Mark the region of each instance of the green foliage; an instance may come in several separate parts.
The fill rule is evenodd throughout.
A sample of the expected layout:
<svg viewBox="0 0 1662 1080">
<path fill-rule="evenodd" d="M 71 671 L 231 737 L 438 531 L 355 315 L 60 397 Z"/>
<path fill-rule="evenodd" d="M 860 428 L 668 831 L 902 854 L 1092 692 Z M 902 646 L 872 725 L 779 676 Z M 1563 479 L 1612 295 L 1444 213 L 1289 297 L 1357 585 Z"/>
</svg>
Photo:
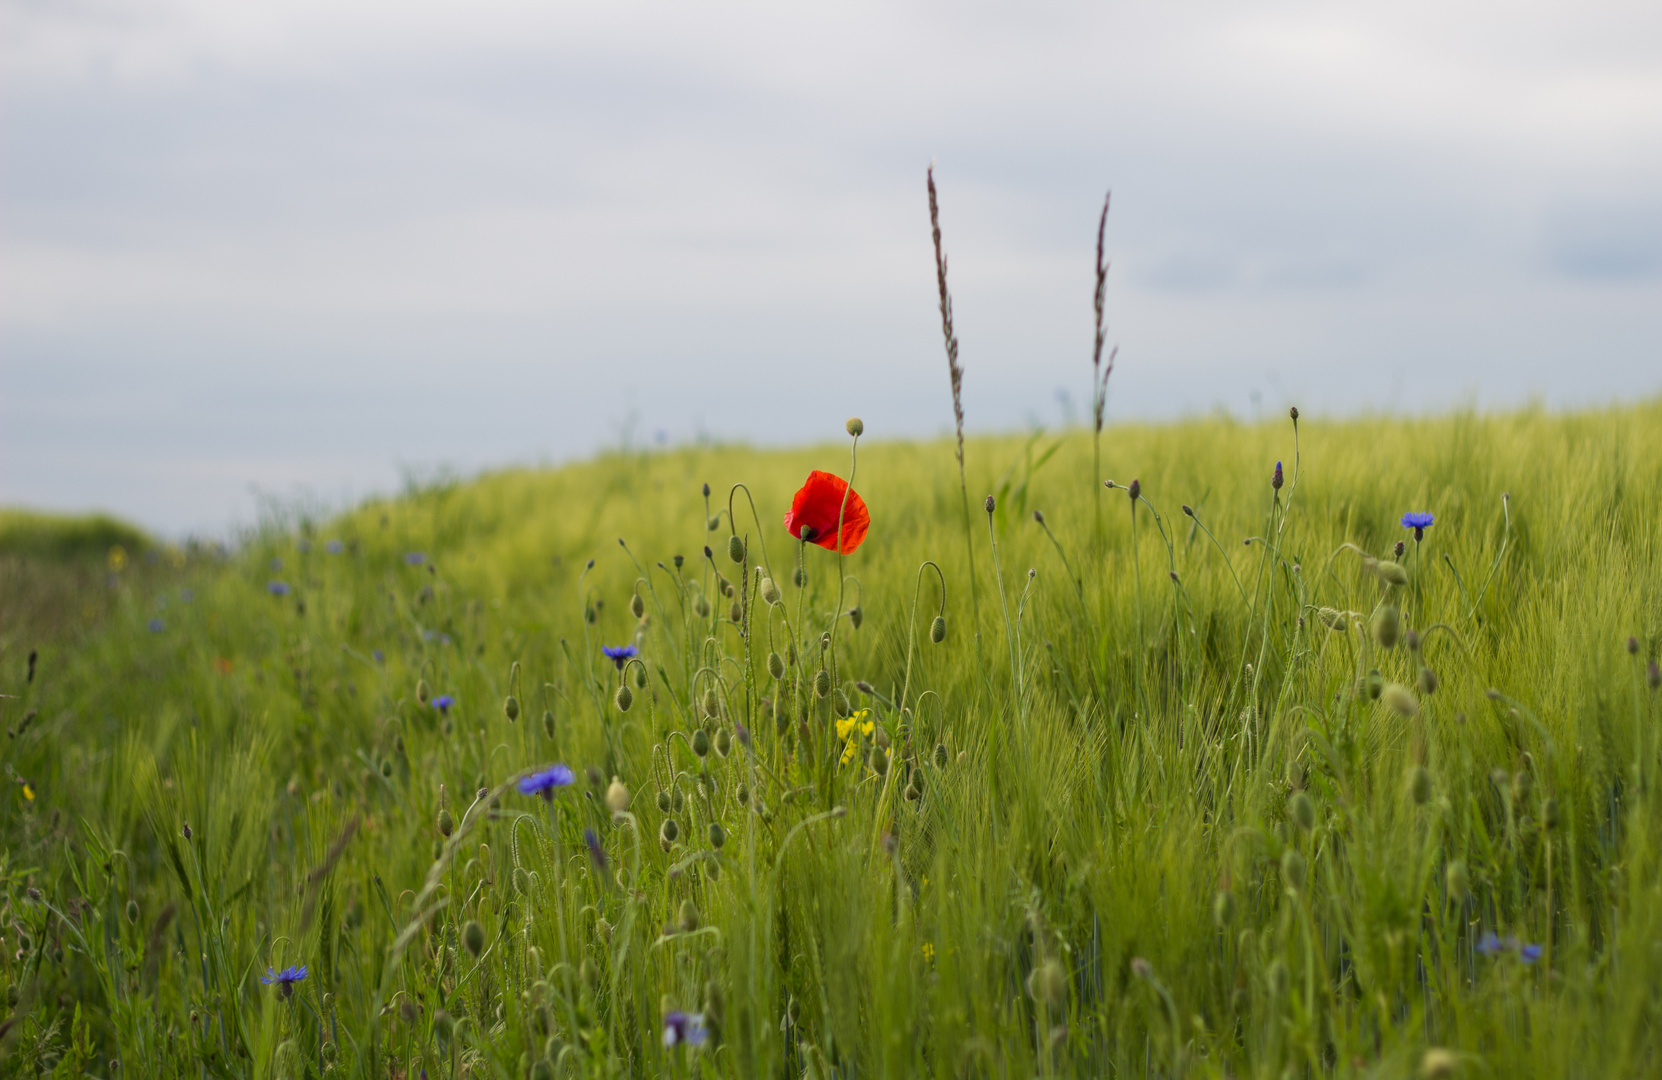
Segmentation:
<svg viewBox="0 0 1662 1080">
<path fill-rule="evenodd" d="M 75 560 L 105 560 L 113 547 L 121 547 L 128 555 L 135 555 L 153 547 L 152 541 L 136 527 L 104 514 L 68 516 L 12 509 L 0 511 L 0 555 L 64 561 Z"/>
<path fill-rule="evenodd" d="M 968 561 L 953 443 L 861 445 L 854 482 L 873 514 L 865 545 L 845 558 L 790 539 L 779 520 L 809 468 L 846 471 L 848 449 L 621 454 L 557 471 L 514 471 L 412 491 L 329 520 L 269 524 L 228 558 L 187 550 L 146 576 L 103 573 L 81 585 L 108 613 L 90 631 L 42 640 L 39 672 L 25 679 L 26 640 L 0 637 L 5 785 L 0 794 L 0 984 L 10 1005 L 0 1048 L 9 1069 L 143 1076 L 1035 1076 L 1643 1075 L 1660 1054 L 1662 708 L 1645 675 L 1662 642 L 1662 403 L 1562 416 L 1543 413 L 1262 426 L 1216 420 L 1106 431 L 1101 491 L 1088 432 L 967 443 L 976 565 Z M 556 761 L 571 764 L 576 781 L 544 798 L 517 792 L 517 779 Z M 699 1014 L 672 1032 L 708 1035 L 702 1045 L 665 1046 L 666 1017 Z M 1408 510 L 1437 514 L 1421 543 L 1397 523 Z M 303 963 L 307 977 L 285 986 L 259 977 Z M 629 643 L 640 655 L 611 662 L 599 648 Z"/>
</svg>

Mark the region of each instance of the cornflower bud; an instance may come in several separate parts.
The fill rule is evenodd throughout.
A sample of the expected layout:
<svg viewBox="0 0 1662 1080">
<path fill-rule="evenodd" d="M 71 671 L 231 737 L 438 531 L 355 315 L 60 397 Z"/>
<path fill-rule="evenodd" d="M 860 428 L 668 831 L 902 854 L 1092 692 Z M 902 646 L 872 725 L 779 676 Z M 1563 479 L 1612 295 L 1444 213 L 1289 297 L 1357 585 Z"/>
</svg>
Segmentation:
<svg viewBox="0 0 1662 1080">
<path fill-rule="evenodd" d="M 1294 406 L 1290 408 L 1289 413 L 1290 419 L 1296 424 L 1300 415 L 1298 408 Z"/>
<path fill-rule="evenodd" d="M 1140 498 L 1141 487 L 1139 479 L 1133 479 L 1128 487 L 1128 491 L 1129 497 L 1133 504 Z"/>
<path fill-rule="evenodd" d="M 1403 556 L 1405 552 L 1406 546 L 1404 541 L 1398 540 L 1393 547 L 1394 558 L 1400 560 Z"/>
<path fill-rule="evenodd" d="M 1626 646 L 1627 650 L 1630 655 L 1638 655 L 1640 644 L 1635 636 L 1630 636 L 1627 640 Z"/>
<path fill-rule="evenodd" d="M 1278 491 L 1282 488 L 1284 483 L 1283 466 L 1281 461 L 1277 461 L 1274 470 L 1272 478 L 1272 489 Z"/>
<path fill-rule="evenodd" d="M 984 504 L 985 511 L 990 515 L 995 511 L 996 503 L 994 496 L 989 494 L 985 499 Z"/>
<path fill-rule="evenodd" d="M 1647 684 L 1650 690 L 1655 691 L 1662 687 L 1662 667 L 1659 667 L 1658 662 L 1653 660 L 1649 664 L 1647 672 Z"/>
</svg>

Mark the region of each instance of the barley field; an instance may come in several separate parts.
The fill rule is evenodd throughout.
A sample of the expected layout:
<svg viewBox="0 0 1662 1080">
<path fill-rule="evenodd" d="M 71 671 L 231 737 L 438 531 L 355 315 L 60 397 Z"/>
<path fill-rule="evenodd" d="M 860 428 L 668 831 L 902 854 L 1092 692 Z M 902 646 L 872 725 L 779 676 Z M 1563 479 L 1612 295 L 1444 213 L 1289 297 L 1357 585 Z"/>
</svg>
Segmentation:
<svg viewBox="0 0 1662 1080">
<path fill-rule="evenodd" d="M 0 1071 L 15 1076 L 372 1078 L 741 1077 L 1617 1077 L 1654 1075 L 1662 1056 L 1662 401 L 1599 410 L 1243 423 L 1223 418 L 967 441 L 908 442 L 830 432 L 812 449 L 684 448 L 423 486 L 328 517 L 277 514 L 231 544 L 174 546 L 44 518 L 0 520 L 0 718 L 7 729 L 0 807 Z M 870 529 L 848 554 L 790 536 L 782 520 L 812 469 L 852 478 Z"/>
</svg>

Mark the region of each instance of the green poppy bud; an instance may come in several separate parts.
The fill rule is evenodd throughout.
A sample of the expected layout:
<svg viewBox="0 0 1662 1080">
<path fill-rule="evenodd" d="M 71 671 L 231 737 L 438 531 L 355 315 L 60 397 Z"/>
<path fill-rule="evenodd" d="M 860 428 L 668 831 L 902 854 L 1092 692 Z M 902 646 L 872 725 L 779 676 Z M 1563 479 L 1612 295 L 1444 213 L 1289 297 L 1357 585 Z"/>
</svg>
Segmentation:
<svg viewBox="0 0 1662 1080">
<path fill-rule="evenodd" d="M 778 605 L 782 599 L 779 587 L 772 577 L 764 577 L 761 582 L 759 590 L 762 600 L 770 605 Z"/>
<path fill-rule="evenodd" d="M 1443 1047 L 1428 1047 L 1421 1057 L 1418 1074 L 1421 1080 L 1445 1080 L 1456 1075 L 1460 1064 L 1458 1054 Z"/>
<path fill-rule="evenodd" d="M 710 751 L 711 745 L 709 736 L 701 727 L 694 730 L 691 740 L 692 749 L 699 758 L 705 758 Z"/>
<path fill-rule="evenodd" d="M 683 932 L 691 933 L 699 928 L 700 922 L 700 913 L 692 900 L 688 899 L 682 901 L 679 908 L 678 917 L 679 926 Z"/>
<path fill-rule="evenodd" d="M 613 777 L 605 795 L 605 802 L 608 809 L 613 815 L 627 812 L 631 799 L 631 794 L 627 786 L 617 777 Z"/>
<path fill-rule="evenodd" d="M 747 785 L 741 782 L 737 787 L 735 793 L 735 798 L 742 807 L 748 805 L 749 799 L 749 793 Z"/>
<path fill-rule="evenodd" d="M 1381 673 L 1376 669 L 1371 669 L 1367 676 L 1362 680 L 1361 691 L 1371 700 L 1379 700 L 1385 685 Z"/>
<path fill-rule="evenodd" d="M 1342 632 L 1346 629 L 1348 620 L 1346 613 L 1330 607 L 1320 607 L 1317 612 L 1318 618 L 1327 629 L 1334 632 Z"/>
<path fill-rule="evenodd" d="M 737 564 L 743 563 L 745 559 L 745 543 L 736 535 L 731 535 L 728 542 L 728 554 L 731 561 Z"/>
<path fill-rule="evenodd" d="M 1306 883 L 1307 877 L 1307 863 L 1303 856 L 1296 849 L 1288 849 L 1284 854 L 1281 861 L 1282 878 L 1288 887 L 1295 890 L 1302 891 Z"/>
<path fill-rule="evenodd" d="M 628 712 L 633 702 L 633 694 L 626 683 L 618 687 L 615 696 L 615 703 L 620 712 Z"/>
<path fill-rule="evenodd" d="M 844 691 L 839 687 L 834 690 L 832 695 L 833 707 L 836 715 L 840 718 L 846 718 L 851 713 L 851 706 Z"/>
<path fill-rule="evenodd" d="M 437 816 L 437 828 L 442 837 L 449 838 L 454 830 L 454 821 L 449 809 L 441 809 Z"/>
<path fill-rule="evenodd" d="M 1469 875 L 1465 863 L 1461 860 L 1456 859 L 1449 863 L 1446 872 L 1446 878 L 1447 888 L 1450 898 L 1456 901 L 1463 901 L 1469 895 L 1470 887 Z"/>
<path fill-rule="evenodd" d="M 521 711 L 520 703 L 515 696 L 510 695 L 505 698 L 504 705 L 504 712 L 506 717 L 509 722 L 515 722 L 519 718 Z"/>
<path fill-rule="evenodd" d="M 595 608 L 591 605 L 586 604 L 584 614 L 585 621 L 591 625 L 597 623 L 597 613 Z"/>
<path fill-rule="evenodd" d="M 1561 823 L 1561 815 L 1556 799 L 1548 797 L 1543 803 L 1541 815 L 1543 825 L 1548 831 L 1557 829 Z"/>
<path fill-rule="evenodd" d="M 644 598 L 638 593 L 634 593 L 631 598 L 630 605 L 631 613 L 638 619 L 643 617 L 645 613 L 645 605 Z"/>
<path fill-rule="evenodd" d="M 548 1058 L 544 1057 L 536 1060 L 531 1066 L 528 1072 L 528 1080 L 555 1080 L 555 1066 Z"/>
<path fill-rule="evenodd" d="M 427 704 L 430 698 L 430 691 L 428 685 L 423 678 L 417 682 L 416 696 L 419 703 L 423 704 Z"/>
<path fill-rule="evenodd" d="M 807 578 L 805 569 L 799 566 L 793 572 L 793 581 L 796 587 L 800 589 L 805 586 L 807 582 Z"/>
<path fill-rule="evenodd" d="M 717 691 L 713 687 L 706 690 L 702 699 L 703 712 L 707 717 L 714 718 L 718 716 L 720 703 Z"/>
<path fill-rule="evenodd" d="M 1375 612 L 1372 623 L 1372 629 L 1376 641 L 1382 648 L 1389 649 L 1394 647 L 1398 641 L 1400 630 L 1400 613 L 1393 604 L 1383 604 Z"/>
<path fill-rule="evenodd" d="M 1406 786 L 1409 797 L 1412 803 L 1417 806 L 1424 806 L 1429 800 L 1432 793 L 1432 779 L 1428 770 L 1422 765 L 1415 765 L 1409 769 Z"/>
<path fill-rule="evenodd" d="M 709 602 L 704 596 L 700 595 L 695 601 L 694 608 L 697 615 L 701 618 L 707 618 L 710 614 L 711 610 L 711 606 Z"/>
<path fill-rule="evenodd" d="M 665 844 L 673 844 L 679 836 L 679 826 L 673 818 L 665 818 L 660 827 L 660 837 Z"/>
<path fill-rule="evenodd" d="M 542 716 L 542 725 L 545 737 L 551 740 L 555 737 L 556 724 L 554 714 L 549 710 L 545 710 Z"/>
<path fill-rule="evenodd" d="M 1266 980 L 1272 993 L 1278 997 L 1286 994 L 1290 984 L 1290 971 L 1284 959 L 1278 957 L 1266 968 Z"/>
<path fill-rule="evenodd" d="M 848 615 L 852 626 L 856 631 L 861 627 L 863 620 L 863 615 L 861 607 L 857 605 L 850 609 Z"/>
<path fill-rule="evenodd" d="M 720 849 L 725 843 L 726 835 L 721 825 L 717 822 L 711 822 L 708 831 L 708 836 L 711 846 L 716 849 Z"/>
<path fill-rule="evenodd" d="M 1405 566 L 1393 560 L 1380 560 L 1374 566 L 1374 571 L 1381 581 L 1388 585 L 1395 586 L 1406 586 L 1409 579 Z"/>
<path fill-rule="evenodd" d="M 1405 719 L 1414 717 L 1419 709 L 1418 700 L 1408 688 L 1396 683 L 1390 683 L 1382 689 L 1381 699 L 1390 709 Z"/>
<path fill-rule="evenodd" d="M 632 665 L 633 675 L 632 677 L 637 689 L 643 689 L 647 686 L 648 677 L 644 665 Z"/>
<path fill-rule="evenodd" d="M 531 881 L 529 873 L 522 867 L 515 867 L 511 876 L 511 881 L 515 891 L 520 895 L 528 895 L 531 891 Z"/>
<path fill-rule="evenodd" d="M 714 741 L 715 749 L 720 757 L 725 758 L 729 756 L 732 744 L 732 737 L 728 729 L 722 728 L 717 731 Z"/>
<path fill-rule="evenodd" d="M 831 682 L 829 674 L 824 668 L 815 673 L 814 682 L 814 691 L 817 696 L 823 699 L 829 695 L 831 688 Z"/>
<path fill-rule="evenodd" d="M 1434 671 L 1428 667 L 1421 667 L 1417 682 L 1417 687 L 1422 695 L 1429 696 L 1435 693 L 1440 686 L 1440 682 Z"/>
<path fill-rule="evenodd" d="M 939 615 L 933 619 L 931 624 L 929 636 L 931 641 L 936 644 L 942 643 L 946 635 L 947 626 L 944 616 Z"/>
<path fill-rule="evenodd" d="M 937 743 L 933 753 L 933 759 L 937 768 L 944 769 L 948 762 L 948 752 L 946 747 L 941 743 Z"/>
<path fill-rule="evenodd" d="M 909 781 L 903 794 L 906 800 L 914 802 L 918 801 L 921 797 L 923 792 L 919 784 L 919 775 L 914 772 Z"/>
<path fill-rule="evenodd" d="M 862 435 L 864 430 L 863 421 L 858 417 L 852 417 L 847 420 L 845 427 L 848 434 L 852 437 L 858 437 Z"/>
<path fill-rule="evenodd" d="M 715 532 L 720 526 L 720 515 L 719 513 L 710 517 L 707 522 L 707 532 Z"/>
<path fill-rule="evenodd" d="M 485 933 L 483 928 L 477 921 L 470 921 L 464 925 L 463 934 L 463 943 L 469 954 L 475 958 L 479 957 L 485 946 Z"/>
<path fill-rule="evenodd" d="M 1230 890 L 1219 890 L 1215 896 L 1213 913 L 1215 924 L 1221 929 L 1227 927 L 1233 920 L 1235 912 L 1235 898 Z"/>
<path fill-rule="evenodd" d="M 734 601 L 730 606 L 728 614 L 730 621 L 736 624 L 741 622 L 743 618 L 743 607 L 738 601 Z"/>
<path fill-rule="evenodd" d="M 1068 989 L 1067 973 L 1060 962 L 1053 958 L 1046 960 L 1033 970 L 1028 977 L 1027 986 L 1029 994 L 1035 1001 L 1045 1005 L 1054 1006 L 1059 1005 L 1065 1001 Z"/>
<path fill-rule="evenodd" d="M 658 794 L 656 802 L 660 812 L 666 814 L 670 812 L 671 802 L 669 792 L 661 790 Z"/>
<path fill-rule="evenodd" d="M 1312 800 L 1302 791 L 1296 791 L 1288 798 L 1286 806 L 1289 819 L 1302 831 L 1307 833 L 1313 830 L 1316 819 L 1316 812 Z"/>
<path fill-rule="evenodd" d="M 785 674 L 785 663 L 782 656 L 775 651 L 769 653 L 767 660 L 767 667 L 770 677 L 777 681 L 782 680 Z"/>
<path fill-rule="evenodd" d="M 868 762 L 873 772 L 880 776 L 885 776 L 889 765 L 888 754 L 882 746 L 874 746 L 869 755 Z"/>
</svg>

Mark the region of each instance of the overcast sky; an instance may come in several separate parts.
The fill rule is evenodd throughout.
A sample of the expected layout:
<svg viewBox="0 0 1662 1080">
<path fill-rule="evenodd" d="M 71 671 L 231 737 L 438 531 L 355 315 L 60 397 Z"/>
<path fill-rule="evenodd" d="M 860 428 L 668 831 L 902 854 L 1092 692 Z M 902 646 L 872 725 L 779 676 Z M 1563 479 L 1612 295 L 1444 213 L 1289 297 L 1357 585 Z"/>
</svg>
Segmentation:
<svg viewBox="0 0 1662 1080">
<path fill-rule="evenodd" d="M 339 503 L 397 485 L 401 471 L 570 459 L 623 440 L 747 439 L 767 445 L 830 438 L 857 412 L 871 437 L 933 435 L 952 423 L 929 242 L 924 173 L 936 161 L 972 430 L 1009 430 L 1083 414 L 1088 393 L 1094 229 L 1110 187 L 1110 340 L 1121 346 L 1109 414 L 1119 420 L 1301 407 L 1308 415 L 1630 399 L 1662 392 L 1662 5 L 1652 3 L 1126 4 L 709 4 L 3 0 L 0 54 L 0 502 L 66 509 L 108 508 L 170 534 L 253 520 L 258 492 Z"/>
</svg>

